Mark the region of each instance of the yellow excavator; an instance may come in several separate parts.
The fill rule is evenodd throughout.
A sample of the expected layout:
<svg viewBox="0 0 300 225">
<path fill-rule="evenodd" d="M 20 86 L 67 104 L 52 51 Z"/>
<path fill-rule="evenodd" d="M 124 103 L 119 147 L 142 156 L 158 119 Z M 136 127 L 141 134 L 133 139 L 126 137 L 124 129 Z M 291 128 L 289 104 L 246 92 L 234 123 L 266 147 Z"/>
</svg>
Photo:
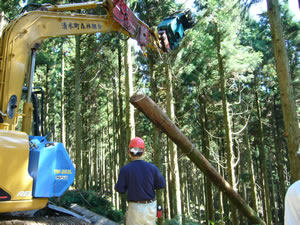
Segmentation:
<svg viewBox="0 0 300 225">
<path fill-rule="evenodd" d="M 131 38 L 135 39 L 142 48 L 149 49 L 159 52 L 167 52 L 176 47 L 183 36 L 185 30 L 192 27 L 195 23 L 189 11 L 184 11 L 173 15 L 167 18 L 158 26 L 158 30 L 151 29 L 148 25 L 138 19 L 128 7 L 123 0 L 106 0 L 102 2 L 89 2 L 73 4 L 56 5 L 46 4 L 39 5 L 35 10 L 26 12 L 8 24 L 4 30 L 0 40 L 0 213 L 40 209 L 45 207 L 48 202 L 48 198 L 62 195 L 74 181 L 75 169 L 62 143 L 50 142 L 47 138 L 36 133 L 32 134 L 32 120 L 35 107 L 33 82 L 36 53 L 43 40 L 50 37 L 73 35 L 114 32 L 119 32 Z M 104 15 L 95 15 L 76 13 L 81 9 L 93 9 L 98 7 L 104 8 L 106 12 Z M 21 105 L 21 97 L 25 92 L 26 98 L 25 103 Z M 18 121 L 22 121 L 22 126 L 18 125 Z M 19 110 L 22 105 L 23 109 Z"/>
</svg>

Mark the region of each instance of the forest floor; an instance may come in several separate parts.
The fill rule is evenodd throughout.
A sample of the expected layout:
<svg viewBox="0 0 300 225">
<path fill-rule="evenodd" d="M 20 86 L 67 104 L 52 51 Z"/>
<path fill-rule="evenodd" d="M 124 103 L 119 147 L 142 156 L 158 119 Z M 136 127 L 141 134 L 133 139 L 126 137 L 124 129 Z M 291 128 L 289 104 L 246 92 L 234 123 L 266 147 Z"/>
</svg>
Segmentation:
<svg viewBox="0 0 300 225">
<path fill-rule="evenodd" d="M 0 214 L 0 224 L 3 225 L 42 225 L 46 224 L 57 225 L 118 225 L 118 224 L 106 218 L 75 204 L 71 208 L 71 213 L 74 215 L 68 215 L 65 213 L 59 212 L 55 212 L 55 210 L 52 210 L 51 213 L 44 211 L 40 212 L 36 210 L 32 211 L 19 212 Z M 65 210 L 67 209 L 62 209 Z"/>
</svg>

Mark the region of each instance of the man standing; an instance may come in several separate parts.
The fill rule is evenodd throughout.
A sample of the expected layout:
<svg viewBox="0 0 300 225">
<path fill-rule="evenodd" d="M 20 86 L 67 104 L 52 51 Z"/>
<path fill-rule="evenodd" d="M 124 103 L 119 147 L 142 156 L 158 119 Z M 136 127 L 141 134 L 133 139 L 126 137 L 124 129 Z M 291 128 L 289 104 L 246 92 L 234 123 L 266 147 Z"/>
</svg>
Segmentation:
<svg viewBox="0 0 300 225">
<path fill-rule="evenodd" d="M 156 221 L 157 203 L 155 199 L 155 189 L 160 189 L 165 188 L 166 185 L 165 180 L 156 166 L 150 163 L 143 161 L 141 158 L 144 153 L 145 149 L 145 145 L 143 139 L 136 137 L 131 140 L 128 148 L 128 152 L 132 160 L 130 163 L 122 167 L 119 174 L 118 180 L 115 186 L 116 191 L 122 194 L 127 191 L 127 195 L 128 207 L 126 215 L 126 225 L 155 225 Z"/>
<path fill-rule="evenodd" d="M 289 187 L 286 193 L 285 199 L 285 203 L 284 224 L 287 225 L 296 225 L 300 224 L 300 180 L 298 180 Z M 300 157 L 300 148 L 297 153 L 297 157 Z"/>
</svg>

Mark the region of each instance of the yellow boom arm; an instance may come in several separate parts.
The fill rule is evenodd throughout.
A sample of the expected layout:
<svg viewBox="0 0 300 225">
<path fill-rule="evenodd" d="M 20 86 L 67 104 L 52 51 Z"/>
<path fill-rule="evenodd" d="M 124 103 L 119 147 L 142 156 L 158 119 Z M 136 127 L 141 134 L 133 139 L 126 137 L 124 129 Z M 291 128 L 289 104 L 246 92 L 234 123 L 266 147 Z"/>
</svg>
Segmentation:
<svg viewBox="0 0 300 225">
<path fill-rule="evenodd" d="M 35 55 L 35 50 L 43 40 L 49 37 L 55 37 L 71 35 L 90 34 L 99 32 L 103 33 L 115 31 L 133 38 L 140 38 L 145 33 L 139 33 L 133 34 L 132 30 L 125 28 L 114 19 L 114 10 L 118 10 L 122 11 L 117 3 L 118 1 L 107 0 L 102 3 L 93 2 L 62 5 L 46 5 L 40 10 L 28 12 L 12 22 L 6 27 L 0 40 L 0 130 L 15 130 L 19 116 L 23 116 L 22 130 L 29 134 L 31 125 L 31 120 L 33 108 L 29 98 L 25 104 L 22 115 L 18 114 L 17 110 L 20 102 L 25 76 L 27 73 L 27 85 L 29 89 L 32 84 L 33 68 L 29 65 L 32 65 L 30 55 Z M 158 51 L 159 41 L 158 37 L 148 26 L 138 19 L 134 17 L 134 21 L 137 27 L 137 32 L 143 32 L 148 31 L 147 42 L 146 46 Z M 92 8 L 100 6 L 105 8 L 107 13 L 101 16 L 96 15 L 78 14 L 64 11 Z"/>
<path fill-rule="evenodd" d="M 31 146 L 35 150 L 30 150 L 30 142 L 28 136 L 30 133 L 33 108 L 31 100 L 36 50 L 37 50 L 43 40 L 49 37 L 57 37 L 61 36 L 112 32 L 113 31 L 122 33 L 127 36 L 136 39 L 142 47 L 149 47 L 159 52 L 159 38 L 149 27 L 137 18 L 126 5 L 123 0 L 107 0 L 103 3 L 95 2 L 61 5 L 42 5 L 39 10 L 27 12 L 10 23 L 4 30 L 0 42 L 0 172 L 0 213 L 5 212 L 19 211 L 37 209 L 43 208 L 47 204 L 50 193 L 43 193 L 35 198 L 33 194 L 37 186 L 34 182 L 40 183 L 44 186 L 44 181 L 37 180 L 38 177 L 50 176 L 45 179 L 50 178 L 55 172 L 47 170 L 47 174 L 36 174 L 40 171 L 44 171 L 45 162 L 34 154 L 38 151 L 35 146 Z M 100 6 L 106 9 L 106 14 L 102 16 L 72 13 L 73 10 L 94 8 Z M 22 113 L 18 113 L 24 82 L 26 76 L 27 99 L 24 104 Z M 19 116 L 23 116 L 22 125 L 22 132 L 16 131 Z M 39 153 L 48 155 L 48 151 L 46 147 L 41 147 Z M 54 157 L 51 166 L 59 159 Z M 69 162 L 66 156 L 65 163 Z M 55 177 L 55 182 L 60 179 Z M 60 164 L 57 168 L 61 168 Z M 31 173 L 29 171 L 31 165 Z"/>
</svg>

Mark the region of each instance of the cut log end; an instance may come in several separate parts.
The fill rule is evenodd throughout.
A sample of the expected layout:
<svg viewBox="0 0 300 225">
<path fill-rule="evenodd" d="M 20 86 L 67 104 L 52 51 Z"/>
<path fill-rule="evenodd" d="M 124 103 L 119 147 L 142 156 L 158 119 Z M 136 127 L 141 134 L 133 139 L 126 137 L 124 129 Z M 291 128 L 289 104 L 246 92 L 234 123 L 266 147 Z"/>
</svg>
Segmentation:
<svg viewBox="0 0 300 225">
<path fill-rule="evenodd" d="M 137 102 L 143 99 L 144 97 L 145 99 L 145 95 L 143 94 L 137 94 L 133 95 L 130 99 L 131 104 L 132 103 Z"/>
</svg>

